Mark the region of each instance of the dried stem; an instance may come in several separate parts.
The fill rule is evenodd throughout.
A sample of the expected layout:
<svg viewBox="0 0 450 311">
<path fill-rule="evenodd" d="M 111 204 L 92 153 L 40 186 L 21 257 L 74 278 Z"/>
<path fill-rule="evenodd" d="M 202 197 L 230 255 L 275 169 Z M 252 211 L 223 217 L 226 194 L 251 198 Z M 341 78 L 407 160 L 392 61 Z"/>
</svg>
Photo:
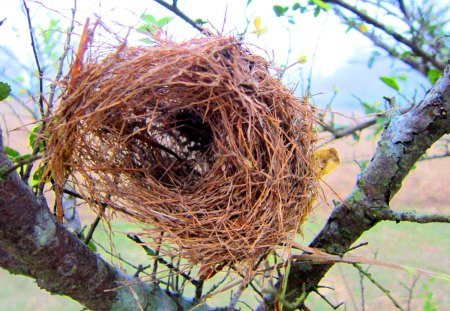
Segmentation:
<svg viewBox="0 0 450 311">
<path fill-rule="evenodd" d="M 385 288 L 373 278 L 371 274 L 366 271 L 358 264 L 353 264 L 353 265 L 360 273 L 366 277 L 377 287 L 384 293 L 399 310 L 405 311 L 400 305 L 393 297 L 390 293 L 390 291 Z"/>
</svg>

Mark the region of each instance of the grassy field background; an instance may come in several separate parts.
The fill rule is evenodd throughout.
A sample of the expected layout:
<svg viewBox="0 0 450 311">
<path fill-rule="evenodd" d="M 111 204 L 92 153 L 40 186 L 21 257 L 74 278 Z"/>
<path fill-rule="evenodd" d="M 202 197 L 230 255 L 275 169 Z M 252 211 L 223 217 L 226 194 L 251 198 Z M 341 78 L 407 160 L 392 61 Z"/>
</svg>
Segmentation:
<svg viewBox="0 0 450 311">
<path fill-rule="evenodd" d="M 353 254 L 428 270 L 450 275 L 450 226 L 446 224 L 420 224 L 383 222 L 362 236 L 358 242 L 369 242 L 367 246 L 357 249 Z M 448 197 L 450 186 L 450 160 L 446 158 L 420 162 L 407 178 L 402 189 L 394 199 L 391 205 L 395 210 L 422 213 L 450 213 L 450 201 Z M 334 144 L 342 156 L 342 165 L 325 179 L 323 200 L 317 207 L 304 227 L 304 237 L 298 241 L 307 245 L 322 227 L 331 211 L 332 200 L 342 198 L 349 194 L 355 183 L 359 170 L 358 161 L 369 160 L 376 146 L 376 142 L 366 137 L 357 145 L 352 139 L 343 139 Z M 320 290 L 333 304 L 344 303 L 339 310 L 363 310 L 361 288 L 364 287 L 364 300 L 365 310 L 397 310 L 391 301 L 377 288 L 366 279 L 361 283 L 360 274 L 353 266 L 345 264 L 336 264 L 321 284 L 334 288 Z M 32 279 L 21 276 L 15 276 L 0 268 L 0 311 L 24 311 L 82 310 L 84 307 L 69 298 L 51 295 L 39 289 Z M 422 275 L 417 282 L 410 302 L 412 310 L 450 310 L 450 282 L 437 278 Z M 416 277 L 415 273 L 375 266 L 365 266 L 377 281 L 389 290 L 394 298 L 406 309 L 409 294 L 407 289 Z M 125 260 L 136 265 L 147 265 L 150 261 L 142 249 L 126 237 L 126 233 L 136 232 L 136 226 L 121 219 L 112 222 L 114 246 L 117 253 L 121 254 Z M 23 152 L 27 152 L 26 139 L 27 128 L 20 128 L 9 133 L 6 138 L 7 144 Z M 333 310 L 317 294 L 311 294 L 306 304 L 313 310 Z M 130 273 L 134 273 L 135 269 L 122 262 L 117 261 L 99 247 L 97 249 L 100 255 Z M 95 241 L 110 250 L 110 243 L 104 228 L 99 228 L 94 237 Z M 2 124 L 2 128 L 14 129 L 18 126 L 13 119 L 11 112 L 2 111 L 9 124 Z M 85 225 L 89 225 L 94 217 L 93 213 L 85 209 L 80 211 Z M 214 306 L 228 301 L 229 294 L 224 294 L 208 302 Z M 243 296 L 248 301 L 255 301 L 246 291 Z M 249 309 L 241 305 L 243 310 Z"/>
</svg>

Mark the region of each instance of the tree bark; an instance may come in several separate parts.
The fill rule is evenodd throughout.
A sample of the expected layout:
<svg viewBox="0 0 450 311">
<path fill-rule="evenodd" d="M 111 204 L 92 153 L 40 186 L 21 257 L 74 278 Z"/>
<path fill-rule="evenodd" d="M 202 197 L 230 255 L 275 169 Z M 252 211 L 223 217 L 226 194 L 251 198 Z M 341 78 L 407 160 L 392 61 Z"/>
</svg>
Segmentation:
<svg viewBox="0 0 450 311">
<path fill-rule="evenodd" d="M 363 233 L 373 227 L 384 218 L 385 211 L 390 210 L 389 203 L 393 197 L 401 188 L 402 182 L 417 161 L 431 145 L 444 135 L 450 133 L 450 65 L 447 65 L 443 75 L 428 93 L 423 101 L 403 115 L 396 110 L 391 112 L 376 151 L 369 165 L 361 174 L 353 191 L 342 204 L 338 205 L 333 211 L 324 227 L 311 243 L 310 247 L 320 249 L 331 254 L 344 254 Z M 307 264 L 298 262 L 292 264 L 288 279 L 287 296 L 288 301 L 292 301 L 301 296 L 304 290 L 307 294 L 316 289 L 320 281 L 331 268 L 333 264 Z"/>
<path fill-rule="evenodd" d="M 4 177 L 5 173 L 12 165 L 4 153 L 2 139 L 0 139 L 0 266 L 13 273 L 26 275 L 35 278 L 39 287 L 44 289 L 53 294 L 67 295 L 92 310 L 177 310 L 178 306 L 169 295 L 154 284 L 145 284 L 124 274 L 95 254 L 55 219 L 48 208 L 44 197 L 36 197 L 27 185 L 23 183 L 16 172 L 12 172 Z M 191 305 L 186 299 L 180 302 L 185 308 Z"/>
</svg>

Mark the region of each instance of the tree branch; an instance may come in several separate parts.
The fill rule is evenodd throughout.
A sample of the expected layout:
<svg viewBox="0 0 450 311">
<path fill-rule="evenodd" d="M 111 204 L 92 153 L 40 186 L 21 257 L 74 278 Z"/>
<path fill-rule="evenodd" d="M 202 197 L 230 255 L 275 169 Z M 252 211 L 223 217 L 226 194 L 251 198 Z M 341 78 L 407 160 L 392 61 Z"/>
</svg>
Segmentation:
<svg viewBox="0 0 450 311">
<path fill-rule="evenodd" d="M 442 76 L 420 104 L 413 107 L 410 111 L 403 115 L 398 112 L 391 115 L 380 140 L 376 151 L 369 165 L 361 175 L 353 191 L 342 204 L 338 205 L 333 211 L 324 227 L 309 246 L 317 249 L 321 249 L 330 254 L 344 254 L 363 233 L 377 224 L 380 220 L 371 218 L 374 210 L 378 209 L 382 211 L 387 210 L 390 201 L 400 188 L 403 180 L 416 162 L 432 144 L 445 134 L 450 132 L 450 120 L 447 112 L 450 111 L 450 64 Z M 288 292 L 286 299 L 292 301 L 301 294 L 303 288 L 309 293 L 317 288 L 320 281 L 333 265 L 331 264 L 315 265 L 305 264 L 292 267 L 288 279 Z"/>
<path fill-rule="evenodd" d="M 181 11 L 177 6 L 177 2 L 178 1 L 174 0 L 172 5 L 169 4 L 163 0 L 153 0 L 170 11 L 182 19 L 194 28 L 202 33 L 203 33 L 208 36 L 210 35 L 209 31 L 201 26 Z"/>
<path fill-rule="evenodd" d="M 349 4 L 341 0 L 327 0 L 323 2 L 332 3 L 338 5 L 343 8 L 351 12 L 357 16 L 362 20 L 367 23 L 379 29 L 392 37 L 397 41 L 402 43 L 409 47 L 414 53 L 432 64 L 438 69 L 443 71 L 445 66 L 446 65 L 425 51 L 413 41 L 409 40 L 400 34 L 396 32 L 392 29 L 388 27 L 374 18 L 373 18 L 364 12 Z"/>
<path fill-rule="evenodd" d="M 368 216 L 375 221 L 394 221 L 398 223 L 402 221 L 405 221 L 419 223 L 450 223 L 450 215 L 418 215 L 414 212 L 400 212 L 394 211 L 390 209 L 383 209 L 381 210 L 377 208 L 373 210 L 373 214 Z M 370 214 L 370 211 L 367 213 Z"/>
</svg>

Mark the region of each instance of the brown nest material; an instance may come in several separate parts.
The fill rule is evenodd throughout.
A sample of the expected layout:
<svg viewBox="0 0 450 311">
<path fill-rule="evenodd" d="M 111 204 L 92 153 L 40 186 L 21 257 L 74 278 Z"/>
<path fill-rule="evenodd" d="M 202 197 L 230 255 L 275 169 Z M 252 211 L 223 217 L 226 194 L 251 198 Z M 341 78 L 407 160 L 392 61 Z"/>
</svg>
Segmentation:
<svg viewBox="0 0 450 311">
<path fill-rule="evenodd" d="M 317 193 L 317 177 L 312 166 L 312 147 L 316 137 L 313 131 L 314 111 L 308 102 L 299 100 L 276 78 L 270 74 L 268 62 L 252 53 L 240 42 L 233 38 L 214 37 L 179 43 L 164 41 L 153 47 L 122 47 L 100 59 L 91 58 L 85 62 L 74 88 L 68 86 L 63 90 L 60 105 L 49 125 L 51 136 L 48 142 L 49 166 L 58 187 L 62 187 L 68 178 L 74 180 L 78 191 L 93 205 L 101 201 L 115 211 L 123 212 L 147 226 L 143 233 L 157 242 L 163 236 L 162 248 L 170 253 L 179 255 L 193 263 L 211 267 L 233 263 L 253 264 L 269 251 L 289 242 L 311 211 L 311 202 Z"/>
</svg>

